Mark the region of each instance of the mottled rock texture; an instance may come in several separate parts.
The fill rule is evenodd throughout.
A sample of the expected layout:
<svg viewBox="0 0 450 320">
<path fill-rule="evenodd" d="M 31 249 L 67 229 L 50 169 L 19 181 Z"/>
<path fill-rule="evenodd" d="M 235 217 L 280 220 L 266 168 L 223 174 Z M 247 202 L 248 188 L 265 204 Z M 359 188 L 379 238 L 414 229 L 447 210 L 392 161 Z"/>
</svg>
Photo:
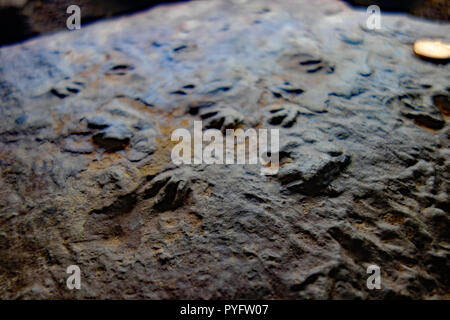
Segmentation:
<svg viewBox="0 0 450 320">
<path fill-rule="evenodd" d="M 412 45 L 417 38 L 438 37 L 449 42 L 450 26 L 399 15 L 383 15 L 381 30 L 367 30 L 365 12 L 355 11 L 344 3 L 330 0 L 236 1 L 203 1 L 160 7 L 143 13 L 90 26 L 74 32 L 68 31 L 0 49 L 0 297 L 45 299 L 108 298 L 128 299 L 323 298 L 448 298 L 450 290 L 449 149 L 450 66 L 421 60 L 412 53 Z M 279 128 L 281 167 L 277 176 L 261 176 L 258 165 L 172 165 L 170 133 L 177 128 L 192 128 L 193 120 L 202 120 L 211 127 Z M 74 263 L 82 269 L 82 290 L 69 291 L 66 287 L 66 268 Z M 366 286 L 366 267 L 372 263 L 381 267 L 382 289 L 370 291 Z"/>
</svg>

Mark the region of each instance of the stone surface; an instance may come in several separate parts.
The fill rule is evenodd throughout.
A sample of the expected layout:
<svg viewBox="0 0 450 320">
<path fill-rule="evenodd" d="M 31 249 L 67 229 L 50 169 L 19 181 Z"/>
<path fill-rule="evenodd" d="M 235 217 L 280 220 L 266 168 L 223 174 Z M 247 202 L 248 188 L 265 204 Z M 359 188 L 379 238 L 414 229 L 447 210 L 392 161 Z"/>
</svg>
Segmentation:
<svg viewBox="0 0 450 320">
<path fill-rule="evenodd" d="M 450 26 L 397 15 L 382 16 L 382 30 L 367 30 L 365 13 L 333 0 L 234 1 L 203 1 L 160 7 L 131 16 L 92 25 L 76 32 L 64 32 L 0 49 L 0 298 L 22 298 L 117 298 L 121 299 L 338 298 L 448 298 L 450 290 L 449 150 L 449 66 L 422 60 L 411 52 L 414 40 L 435 36 L 449 42 Z M 171 160 L 171 133 L 177 128 L 192 128 L 194 120 L 202 120 L 211 128 L 279 128 L 281 168 L 276 176 L 260 176 L 259 165 L 174 165 Z M 66 267 L 77 264 L 82 270 L 82 290 L 71 291 L 66 288 Z M 366 286 L 366 268 L 373 263 L 381 267 L 382 289 L 370 291 Z"/>
</svg>

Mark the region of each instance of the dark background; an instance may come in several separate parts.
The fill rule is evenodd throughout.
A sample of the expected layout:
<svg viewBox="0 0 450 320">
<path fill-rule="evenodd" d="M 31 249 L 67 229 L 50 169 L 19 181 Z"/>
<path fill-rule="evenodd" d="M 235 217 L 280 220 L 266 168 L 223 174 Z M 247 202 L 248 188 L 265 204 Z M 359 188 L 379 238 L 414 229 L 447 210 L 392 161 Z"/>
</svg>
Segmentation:
<svg viewBox="0 0 450 320">
<path fill-rule="evenodd" d="M 348 0 L 348 2 L 355 5 L 363 6 L 367 7 L 371 5 L 378 5 L 382 10 L 399 11 L 404 11 L 417 16 L 433 19 L 447 21 L 450 19 L 450 0 Z"/>
</svg>

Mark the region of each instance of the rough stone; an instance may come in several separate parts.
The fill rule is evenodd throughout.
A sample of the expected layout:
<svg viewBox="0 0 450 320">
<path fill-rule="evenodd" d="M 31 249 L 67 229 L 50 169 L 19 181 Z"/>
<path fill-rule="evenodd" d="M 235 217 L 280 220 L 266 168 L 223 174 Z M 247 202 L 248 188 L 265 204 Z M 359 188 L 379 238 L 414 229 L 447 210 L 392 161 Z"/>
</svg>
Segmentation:
<svg viewBox="0 0 450 320">
<path fill-rule="evenodd" d="M 308 299 L 448 298 L 450 285 L 449 201 L 450 161 L 448 110 L 450 90 L 449 65 L 424 61 L 411 52 L 415 39 L 432 36 L 449 42 L 450 26 L 397 14 L 383 16 L 381 30 L 367 30 L 365 12 L 353 9 L 343 2 L 329 0 L 231 1 L 197 1 L 160 7 L 134 15 L 90 25 L 75 32 L 62 32 L 0 49 L 0 298 L 5 299 L 104 299 Z M 204 120 L 204 128 L 257 128 L 280 129 L 280 168 L 276 176 L 261 176 L 259 165 L 175 165 L 171 160 L 171 133 L 178 128 L 193 129 L 193 121 Z M 82 268 L 81 290 L 66 289 L 66 267 L 75 264 Z M 381 267 L 382 290 L 367 289 L 367 266 L 374 264 Z"/>
</svg>

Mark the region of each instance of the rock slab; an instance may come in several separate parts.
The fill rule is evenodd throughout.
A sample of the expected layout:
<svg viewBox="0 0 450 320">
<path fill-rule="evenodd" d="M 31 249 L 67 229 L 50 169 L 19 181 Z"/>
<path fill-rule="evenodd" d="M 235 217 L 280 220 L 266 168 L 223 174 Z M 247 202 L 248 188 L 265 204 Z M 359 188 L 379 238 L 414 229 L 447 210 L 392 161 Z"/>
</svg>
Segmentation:
<svg viewBox="0 0 450 320">
<path fill-rule="evenodd" d="M 400 15 L 383 16 L 381 30 L 367 30 L 365 12 L 356 11 L 343 2 L 327 0 L 235 1 L 200 1 L 160 7 L 139 14 L 93 25 L 74 32 L 63 32 L 0 49 L 0 298 L 5 299 L 307 299 L 329 299 L 448 298 L 450 293 L 449 146 L 450 66 L 421 60 L 412 53 L 412 45 L 417 38 L 437 37 L 449 42 L 450 26 Z M 177 128 L 191 129 L 194 120 L 202 120 L 209 128 L 279 128 L 281 168 L 276 176 L 260 176 L 258 165 L 174 165 L 171 160 L 171 133 Z M 66 267 L 77 264 L 82 271 L 81 290 L 70 291 L 66 286 Z M 367 289 L 367 266 L 374 264 L 381 268 L 382 290 Z"/>
</svg>

